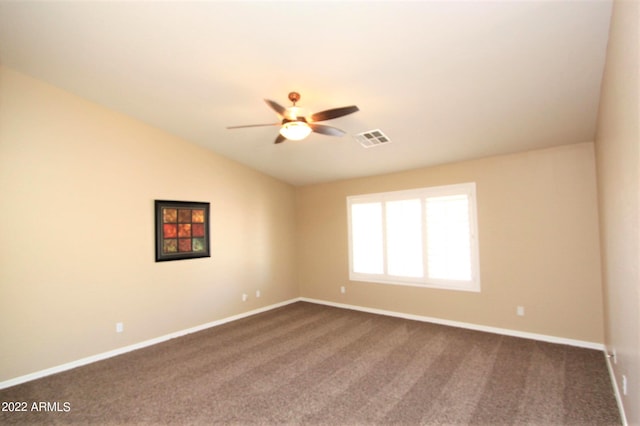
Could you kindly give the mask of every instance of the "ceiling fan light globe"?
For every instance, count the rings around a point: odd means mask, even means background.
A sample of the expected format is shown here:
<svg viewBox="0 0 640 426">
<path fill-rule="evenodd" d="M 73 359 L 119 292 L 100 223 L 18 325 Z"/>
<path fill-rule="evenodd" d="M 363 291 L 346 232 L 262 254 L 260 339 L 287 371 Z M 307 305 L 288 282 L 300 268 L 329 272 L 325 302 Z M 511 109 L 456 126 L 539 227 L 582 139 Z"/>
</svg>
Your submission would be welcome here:
<svg viewBox="0 0 640 426">
<path fill-rule="evenodd" d="M 301 140 L 306 138 L 312 131 L 312 130 L 307 123 L 300 121 L 293 121 L 283 124 L 280 130 L 280 134 L 286 138 L 290 140 Z"/>
</svg>

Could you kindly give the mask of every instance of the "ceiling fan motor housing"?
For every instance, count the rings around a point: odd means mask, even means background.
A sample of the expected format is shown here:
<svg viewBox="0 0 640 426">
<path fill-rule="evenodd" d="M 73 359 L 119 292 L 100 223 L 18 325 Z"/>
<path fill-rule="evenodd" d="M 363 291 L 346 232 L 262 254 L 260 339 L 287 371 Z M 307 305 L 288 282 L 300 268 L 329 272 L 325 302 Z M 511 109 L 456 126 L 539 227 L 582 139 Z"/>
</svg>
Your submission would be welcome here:
<svg viewBox="0 0 640 426">
<path fill-rule="evenodd" d="M 307 123 L 307 122 L 306 118 L 302 116 L 299 116 L 295 118 L 283 118 L 282 122 L 282 126 L 283 125 L 290 122 L 302 122 Z"/>
</svg>

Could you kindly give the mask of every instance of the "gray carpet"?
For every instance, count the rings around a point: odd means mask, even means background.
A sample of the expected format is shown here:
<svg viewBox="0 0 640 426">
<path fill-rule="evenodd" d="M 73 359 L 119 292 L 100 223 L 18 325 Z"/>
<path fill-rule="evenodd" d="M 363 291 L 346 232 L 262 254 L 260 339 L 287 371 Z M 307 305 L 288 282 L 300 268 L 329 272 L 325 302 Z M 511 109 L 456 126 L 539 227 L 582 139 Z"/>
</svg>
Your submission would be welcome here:
<svg viewBox="0 0 640 426">
<path fill-rule="evenodd" d="M 24 401 L 29 404 L 26 412 L 0 412 L 0 424 L 320 424 L 343 425 L 396 424 L 467 424 L 606 425 L 621 424 L 603 353 L 596 351 L 364 313 L 301 302 L 147 348 L 0 391 L 0 401 Z M 33 404 L 42 401 L 58 411 L 32 411 Z"/>
</svg>

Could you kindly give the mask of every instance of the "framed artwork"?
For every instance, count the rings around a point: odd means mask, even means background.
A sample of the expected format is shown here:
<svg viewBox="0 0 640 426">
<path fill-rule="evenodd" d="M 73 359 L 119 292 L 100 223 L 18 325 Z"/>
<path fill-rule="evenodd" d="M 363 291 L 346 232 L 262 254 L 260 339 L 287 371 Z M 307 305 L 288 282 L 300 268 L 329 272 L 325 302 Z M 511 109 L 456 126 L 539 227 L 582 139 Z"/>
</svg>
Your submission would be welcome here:
<svg viewBox="0 0 640 426">
<path fill-rule="evenodd" d="M 197 258 L 210 257 L 209 220 L 209 212 L 210 204 L 202 202 L 170 201 L 166 200 L 155 200 L 156 255 L 156 262 Z"/>
</svg>

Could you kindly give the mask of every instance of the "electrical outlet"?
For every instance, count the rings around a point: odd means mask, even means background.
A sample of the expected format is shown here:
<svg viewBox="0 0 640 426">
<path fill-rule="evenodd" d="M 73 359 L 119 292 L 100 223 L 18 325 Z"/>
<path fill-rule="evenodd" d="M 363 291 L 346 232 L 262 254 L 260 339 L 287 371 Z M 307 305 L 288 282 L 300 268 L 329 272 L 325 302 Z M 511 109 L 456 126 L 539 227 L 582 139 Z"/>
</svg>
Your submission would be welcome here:
<svg viewBox="0 0 640 426">
<path fill-rule="evenodd" d="M 246 294 L 242 294 L 242 300 L 243 302 L 247 301 L 248 297 L 249 296 L 245 293 Z"/>
<path fill-rule="evenodd" d="M 343 294 L 347 293 L 346 292 L 346 288 L 345 286 L 341 286 L 340 288 L 340 292 Z"/>
<path fill-rule="evenodd" d="M 627 379 L 626 375 L 622 375 L 622 391 L 624 396 L 628 395 L 627 380 Z"/>
<path fill-rule="evenodd" d="M 261 292 L 260 290 L 256 290 L 256 298 L 259 298 L 261 296 Z"/>
<path fill-rule="evenodd" d="M 523 306 L 517 306 L 517 308 L 516 312 L 518 316 L 523 316 L 525 315 L 525 311 Z"/>
<path fill-rule="evenodd" d="M 124 326 L 122 322 L 118 322 L 117 324 L 116 322 L 116 332 L 118 333 L 122 333 L 124 330 Z"/>
</svg>

